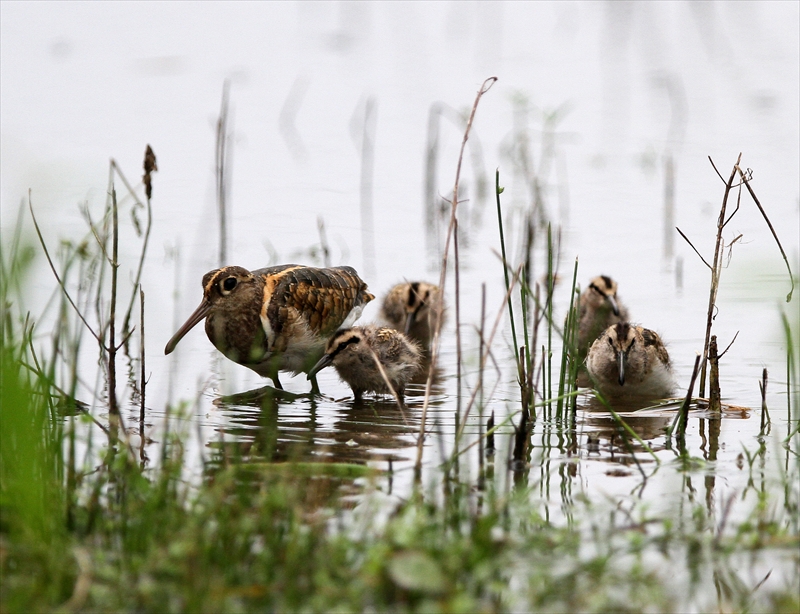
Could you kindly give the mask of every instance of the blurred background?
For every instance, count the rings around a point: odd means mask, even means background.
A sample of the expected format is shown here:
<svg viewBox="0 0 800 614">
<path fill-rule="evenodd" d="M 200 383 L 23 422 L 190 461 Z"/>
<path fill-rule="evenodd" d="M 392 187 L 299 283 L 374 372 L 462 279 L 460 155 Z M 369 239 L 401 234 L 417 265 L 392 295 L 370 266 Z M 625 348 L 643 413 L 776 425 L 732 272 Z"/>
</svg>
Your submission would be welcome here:
<svg viewBox="0 0 800 614">
<path fill-rule="evenodd" d="M 480 310 L 480 284 L 486 282 L 492 314 L 502 302 L 502 270 L 493 250 L 499 249 L 493 175 L 499 168 L 507 235 L 514 261 L 520 261 L 526 219 L 561 229 L 561 276 L 569 279 L 576 256 L 582 285 L 600 272 L 614 277 L 635 319 L 661 333 L 670 344 L 683 385 L 704 337 L 708 271 L 672 228 L 677 224 L 709 259 L 724 186 L 707 160 L 710 155 L 726 178 L 740 151 L 743 166 L 754 169 L 754 188 L 778 232 L 794 268 L 798 266 L 800 190 L 800 4 L 793 2 L 488 2 L 60 3 L 1 2 L 0 7 L 0 201 L 4 242 L 29 191 L 46 241 L 51 245 L 87 234 L 80 206 L 103 214 L 111 157 L 133 183 L 139 180 L 144 150 L 149 143 L 157 156 L 158 172 L 153 175 L 153 228 L 144 275 L 152 404 L 194 397 L 203 374 L 212 349 L 199 328 L 184 339 L 178 351 L 182 374 L 170 385 L 162 346 L 201 299 L 200 277 L 221 262 L 215 153 L 219 119 L 227 96 L 225 197 L 229 214 L 226 261 L 253 269 L 280 262 L 325 263 L 321 245 L 328 244 L 330 263 L 355 265 L 377 296 L 402 279 L 437 279 L 444 228 L 440 215 L 450 199 L 465 117 L 483 80 L 494 75 L 499 80 L 481 101 L 465 156 L 459 205 L 464 323 L 472 331 Z M 757 403 L 760 368 L 784 357 L 779 307 L 789 288 L 784 264 L 759 211 L 745 198 L 725 240 L 744 234 L 723 277 L 717 333 L 722 347 L 741 329 L 723 378 L 738 401 Z M 40 257 L 26 307 L 37 314 L 53 291 L 54 281 Z M 260 385 L 258 377 L 237 367 L 236 390 Z M 535 276 L 543 271 L 540 238 L 534 253 Z M 132 238 L 122 246 L 134 258 L 141 246 Z M 23 229 L 33 238 L 29 212 L 24 211 Z M 377 315 L 377 301 L 364 314 L 367 321 Z"/>
</svg>

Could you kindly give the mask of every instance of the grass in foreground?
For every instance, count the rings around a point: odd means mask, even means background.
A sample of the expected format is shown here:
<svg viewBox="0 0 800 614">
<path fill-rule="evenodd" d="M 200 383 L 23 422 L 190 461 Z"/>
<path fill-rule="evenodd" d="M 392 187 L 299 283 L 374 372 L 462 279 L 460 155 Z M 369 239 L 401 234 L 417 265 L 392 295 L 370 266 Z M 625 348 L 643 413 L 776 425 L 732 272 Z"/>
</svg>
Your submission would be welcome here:
<svg viewBox="0 0 800 614">
<path fill-rule="evenodd" d="M 397 506 L 387 521 L 371 507 L 371 486 L 354 511 L 339 504 L 325 481 L 350 479 L 349 475 L 316 475 L 301 464 L 296 471 L 262 472 L 236 465 L 212 472 L 198 488 L 189 487 L 181 478 L 184 461 L 178 435 L 164 443 L 163 461 L 157 469 L 144 471 L 123 443 L 110 444 L 103 464 L 96 472 L 78 471 L 72 492 L 66 487 L 71 470 L 59 452 L 69 444 L 47 380 L 19 367 L 30 359 L 22 340 L 6 327 L 2 340 L 2 440 L 0 474 L 1 611 L 365 611 L 657 611 L 714 610 L 795 612 L 799 611 L 798 457 L 746 500 L 752 509 L 743 521 L 722 526 L 689 494 L 671 514 L 634 517 L 611 506 L 578 500 L 565 527 L 545 520 L 528 487 L 501 494 L 491 478 L 482 491 L 471 485 L 428 476 L 444 489 L 444 496 L 419 488 L 409 500 Z M 767 589 L 758 585 L 768 570 L 785 576 Z"/>
</svg>

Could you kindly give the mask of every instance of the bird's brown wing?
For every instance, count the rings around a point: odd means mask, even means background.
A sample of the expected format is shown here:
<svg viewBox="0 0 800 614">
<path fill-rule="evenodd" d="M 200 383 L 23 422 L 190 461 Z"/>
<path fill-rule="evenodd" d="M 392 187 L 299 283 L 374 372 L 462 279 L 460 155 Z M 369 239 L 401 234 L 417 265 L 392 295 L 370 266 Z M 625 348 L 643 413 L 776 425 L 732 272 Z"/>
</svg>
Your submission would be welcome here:
<svg viewBox="0 0 800 614">
<path fill-rule="evenodd" d="M 366 284 L 351 267 L 320 268 L 308 267 L 292 267 L 288 266 L 269 276 L 268 283 L 272 286 L 271 297 L 267 311 L 267 316 L 275 333 L 280 334 L 282 328 L 287 322 L 298 323 L 296 319 L 300 318 L 312 333 L 325 337 L 338 329 L 352 309 L 356 306 L 365 304 L 374 298 L 366 289 Z"/>
</svg>

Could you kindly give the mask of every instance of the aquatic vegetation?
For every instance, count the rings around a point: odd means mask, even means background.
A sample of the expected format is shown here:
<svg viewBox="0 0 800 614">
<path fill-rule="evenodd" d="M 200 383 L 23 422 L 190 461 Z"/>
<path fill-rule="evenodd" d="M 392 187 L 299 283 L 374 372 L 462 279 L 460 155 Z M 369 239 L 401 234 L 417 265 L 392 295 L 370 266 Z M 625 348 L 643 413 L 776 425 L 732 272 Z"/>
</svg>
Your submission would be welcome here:
<svg viewBox="0 0 800 614">
<path fill-rule="evenodd" d="M 118 206 L 112 189 L 110 202 L 88 240 L 67 244 L 53 263 L 59 274 L 58 327 L 38 338 L 35 318 L 19 310 L 30 251 L 20 247 L 19 233 L 3 246 L 0 286 L 2 374 L 0 448 L 0 610 L 11 612 L 60 610 L 213 611 L 355 610 L 430 611 L 660 611 L 715 610 L 795 612 L 800 608 L 800 448 L 797 331 L 785 317 L 787 415 L 767 406 L 765 377 L 760 436 L 741 444 L 724 436 L 723 424 L 738 414 L 760 411 L 723 404 L 719 413 L 706 413 L 690 390 L 679 414 L 676 402 L 638 411 L 592 405 L 577 385 L 579 292 L 576 261 L 567 300 L 556 302 L 559 234 L 545 219 L 536 230 L 547 256 L 543 282 L 508 258 L 501 238 L 505 295 L 488 298 L 500 307 L 493 323 L 485 305 L 474 348 L 457 324 L 458 398 L 436 391 L 439 330 L 435 328 L 425 387 L 406 391 L 408 411 L 378 401 L 363 408 L 332 402 L 362 430 L 319 427 L 316 401 L 287 401 L 266 393 L 213 398 L 219 412 L 238 410 L 231 425 L 200 441 L 200 476 L 193 476 L 195 423 L 187 418 L 192 401 L 167 405 L 162 428 L 145 419 L 143 359 L 124 345 L 144 345 L 142 320 L 122 334 L 125 343 L 114 348 L 114 310 L 92 306 L 112 304 L 116 288 Z M 488 376 L 502 355 L 495 334 L 506 312 L 515 333 L 508 362 L 515 362 L 518 389 L 495 392 Z M 94 331 L 101 360 L 91 403 L 82 402 L 91 373 L 77 374 L 82 331 Z M 418 446 L 438 451 L 438 461 L 398 463 L 396 451 Z M 294 411 L 312 426 L 281 428 L 280 414 Z M 113 386 L 117 348 L 129 361 L 126 377 Z M 597 476 L 607 478 L 604 497 L 587 486 Z M 133 407 L 142 411 L 138 428 L 124 424 Z M 498 172 L 496 183 L 499 230 L 503 233 Z M 674 441 L 667 432 L 673 417 L 681 417 Z M 136 281 L 131 304 L 143 299 Z M 455 221 L 458 196 L 453 195 L 451 225 Z M 344 432 L 349 440 L 330 442 Z"/>
</svg>

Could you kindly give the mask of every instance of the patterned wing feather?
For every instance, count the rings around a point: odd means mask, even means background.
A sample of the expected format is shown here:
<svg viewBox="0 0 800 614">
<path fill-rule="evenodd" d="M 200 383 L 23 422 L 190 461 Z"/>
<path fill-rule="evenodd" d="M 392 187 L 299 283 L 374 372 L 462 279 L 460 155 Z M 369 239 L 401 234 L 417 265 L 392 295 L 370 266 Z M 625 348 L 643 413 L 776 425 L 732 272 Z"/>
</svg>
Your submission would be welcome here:
<svg viewBox="0 0 800 614">
<path fill-rule="evenodd" d="M 327 336 L 338 329 L 347 316 L 354 307 L 365 304 L 374 298 L 366 289 L 366 285 L 351 267 L 338 267 L 325 269 L 310 267 L 283 268 L 273 278 L 275 282 L 273 297 L 268 309 L 268 317 L 276 333 L 287 323 L 302 320 L 310 331 L 318 335 Z"/>
</svg>

